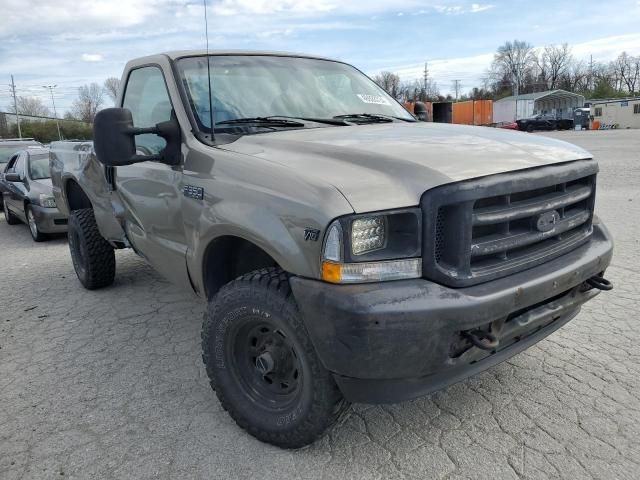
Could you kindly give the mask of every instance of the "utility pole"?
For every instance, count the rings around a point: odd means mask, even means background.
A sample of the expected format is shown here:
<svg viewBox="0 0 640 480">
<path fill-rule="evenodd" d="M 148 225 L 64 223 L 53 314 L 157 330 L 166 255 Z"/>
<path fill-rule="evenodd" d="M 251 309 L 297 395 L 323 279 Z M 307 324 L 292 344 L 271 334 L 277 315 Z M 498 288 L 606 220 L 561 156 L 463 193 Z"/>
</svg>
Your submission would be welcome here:
<svg viewBox="0 0 640 480">
<path fill-rule="evenodd" d="M 57 87 L 57 85 L 44 85 L 43 88 L 48 89 L 49 89 L 51 96 L 52 104 L 53 106 L 54 116 L 56 120 L 56 123 L 59 140 L 62 140 L 60 128 L 55 103 L 53 91 L 53 89 Z"/>
<path fill-rule="evenodd" d="M 428 93 L 428 64 L 429 63 L 425 62 L 424 71 L 424 100 L 426 101 Z"/>
<path fill-rule="evenodd" d="M 16 96 L 14 78 L 12 74 L 11 77 L 11 85 L 15 111 L 17 123 L 19 138 L 22 139 L 20 123 L 20 119 L 18 111 L 17 102 Z"/>
<path fill-rule="evenodd" d="M 455 100 L 457 103 L 458 99 L 460 84 L 460 80 L 456 79 L 457 80 L 453 80 L 455 93 Z"/>
<path fill-rule="evenodd" d="M 594 90 L 593 89 L 593 56 L 591 53 L 590 58 L 589 78 L 589 84 L 588 86 L 590 91 Z"/>
</svg>

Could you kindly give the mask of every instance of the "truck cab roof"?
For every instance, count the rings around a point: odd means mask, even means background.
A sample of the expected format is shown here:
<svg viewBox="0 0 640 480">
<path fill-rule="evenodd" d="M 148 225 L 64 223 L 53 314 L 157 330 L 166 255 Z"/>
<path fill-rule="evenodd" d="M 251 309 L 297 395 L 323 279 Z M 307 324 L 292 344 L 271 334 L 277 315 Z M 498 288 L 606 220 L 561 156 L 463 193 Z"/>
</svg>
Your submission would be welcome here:
<svg viewBox="0 0 640 480">
<path fill-rule="evenodd" d="M 234 49 L 214 50 L 196 49 L 190 50 L 180 50 L 163 52 L 158 54 L 137 58 L 129 61 L 137 63 L 150 60 L 160 55 L 165 56 L 172 60 L 176 60 L 180 58 L 198 56 L 206 56 L 207 54 L 213 56 L 231 55 L 262 56 L 280 56 L 306 58 L 341 62 L 338 60 L 320 56 L 301 53 L 279 51 L 259 50 Z"/>
</svg>

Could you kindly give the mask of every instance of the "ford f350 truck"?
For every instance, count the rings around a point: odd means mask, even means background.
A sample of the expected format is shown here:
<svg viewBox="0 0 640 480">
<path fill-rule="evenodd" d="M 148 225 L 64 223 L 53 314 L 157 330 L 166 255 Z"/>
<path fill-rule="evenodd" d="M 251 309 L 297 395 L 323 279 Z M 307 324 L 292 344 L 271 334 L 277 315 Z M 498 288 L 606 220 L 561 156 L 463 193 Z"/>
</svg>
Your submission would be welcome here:
<svg viewBox="0 0 640 480">
<path fill-rule="evenodd" d="M 125 68 L 117 106 L 97 113 L 93 142 L 53 142 L 50 159 L 57 206 L 69 216 L 69 244 L 74 267 L 82 286 L 93 290 L 114 283 L 116 249 L 131 248 L 173 283 L 195 292 L 208 303 L 202 330 L 203 358 L 210 381 L 221 403 L 240 426 L 259 439 L 289 449 L 313 443 L 351 402 L 397 402 L 424 395 L 489 368 L 538 342 L 576 316 L 582 304 L 612 285 L 603 276 L 612 256 L 612 241 L 606 228 L 593 213 L 598 165 L 588 152 L 562 141 L 497 129 L 420 122 L 360 71 L 342 62 L 310 56 L 263 52 L 216 52 L 192 51 L 161 54 L 133 60 Z"/>
</svg>

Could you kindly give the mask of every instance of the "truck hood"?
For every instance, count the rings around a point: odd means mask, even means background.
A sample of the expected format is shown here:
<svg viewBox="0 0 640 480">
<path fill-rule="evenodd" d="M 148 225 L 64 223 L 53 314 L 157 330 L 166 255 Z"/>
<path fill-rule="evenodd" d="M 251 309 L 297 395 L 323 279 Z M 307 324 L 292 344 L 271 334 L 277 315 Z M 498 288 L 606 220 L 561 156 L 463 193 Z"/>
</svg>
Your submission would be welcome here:
<svg viewBox="0 0 640 480">
<path fill-rule="evenodd" d="M 592 157 L 588 152 L 574 145 L 546 137 L 494 128 L 417 122 L 413 123 L 395 123 L 293 130 L 243 136 L 235 142 L 223 146 L 224 149 L 261 158 L 287 166 L 297 171 L 311 182 L 328 182 L 340 190 L 357 213 L 418 205 L 421 195 L 427 190 L 445 184 L 500 173 Z"/>
</svg>

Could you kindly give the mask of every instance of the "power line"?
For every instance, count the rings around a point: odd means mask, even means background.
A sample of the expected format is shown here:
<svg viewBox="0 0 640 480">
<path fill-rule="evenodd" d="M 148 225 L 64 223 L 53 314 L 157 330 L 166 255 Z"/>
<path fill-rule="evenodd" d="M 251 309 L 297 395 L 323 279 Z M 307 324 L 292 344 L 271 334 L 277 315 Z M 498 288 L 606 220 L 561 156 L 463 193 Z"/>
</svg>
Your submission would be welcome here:
<svg viewBox="0 0 640 480">
<path fill-rule="evenodd" d="M 453 82 L 454 83 L 455 97 L 456 102 L 458 101 L 459 91 L 461 85 L 460 84 L 461 80 L 457 79 L 454 79 Z"/>
<path fill-rule="evenodd" d="M 59 139 L 60 140 L 62 140 L 59 123 L 57 115 L 57 114 L 53 92 L 53 91 L 55 87 L 56 89 L 57 85 L 45 85 L 41 87 L 47 89 L 50 91 L 52 103 L 53 104 L 54 116 L 56 119 L 56 123 Z"/>
</svg>

